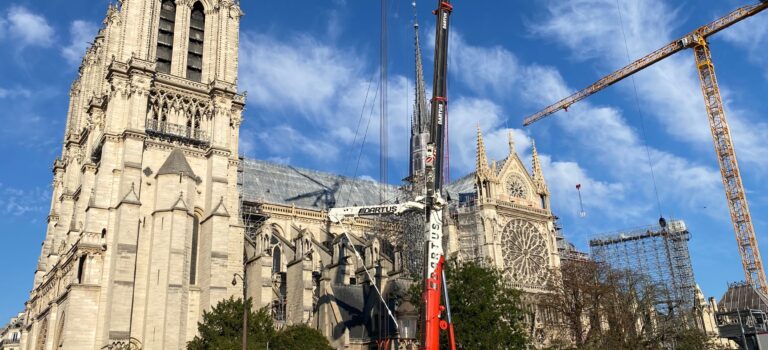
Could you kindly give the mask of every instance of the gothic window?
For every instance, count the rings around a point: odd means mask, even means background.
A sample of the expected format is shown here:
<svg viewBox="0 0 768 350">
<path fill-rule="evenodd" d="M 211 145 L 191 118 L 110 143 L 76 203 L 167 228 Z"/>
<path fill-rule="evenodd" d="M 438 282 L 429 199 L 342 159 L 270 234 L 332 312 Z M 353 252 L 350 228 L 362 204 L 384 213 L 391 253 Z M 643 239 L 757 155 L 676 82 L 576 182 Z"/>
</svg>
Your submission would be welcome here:
<svg viewBox="0 0 768 350">
<path fill-rule="evenodd" d="M 40 328 L 38 333 L 38 337 L 37 341 L 36 350 L 44 350 L 45 348 L 48 332 L 48 321 L 47 316 L 41 323 Z"/>
<path fill-rule="evenodd" d="M 78 267 L 78 275 L 77 273 L 78 279 L 78 283 L 82 284 L 84 283 L 85 271 L 86 256 L 84 255 L 80 257 Z"/>
<path fill-rule="evenodd" d="M 187 67 L 186 76 L 188 80 L 201 81 L 202 77 L 203 45 L 204 41 L 205 15 L 203 6 L 200 2 L 196 2 L 192 9 L 190 21 L 188 50 Z"/>
<path fill-rule="evenodd" d="M 163 73 L 170 73 L 173 49 L 174 29 L 175 24 L 176 6 L 173 0 L 163 0 L 161 4 L 160 16 L 158 33 L 157 52 L 157 71 Z"/>
<path fill-rule="evenodd" d="M 65 313 L 62 313 L 58 322 L 58 323 L 55 335 L 55 339 L 54 343 L 55 345 L 55 349 L 59 349 L 63 347 L 63 331 L 65 323 L 66 315 Z"/>
<path fill-rule="evenodd" d="M 193 223 L 191 249 L 190 272 L 189 270 L 190 285 L 196 285 L 196 271 L 197 265 L 198 247 L 198 243 L 199 227 L 200 225 L 198 216 L 194 216 Z"/>
<path fill-rule="evenodd" d="M 501 240 L 503 261 L 508 275 L 513 282 L 536 286 L 542 286 L 547 283 L 548 275 L 547 273 L 548 269 L 547 249 L 545 240 L 539 228 L 534 223 L 518 219 L 510 221 L 503 229 Z"/>
<path fill-rule="evenodd" d="M 272 257 L 273 259 L 272 269 L 272 273 L 276 273 L 280 272 L 281 268 L 281 251 L 280 247 L 275 247 L 273 251 Z"/>
</svg>

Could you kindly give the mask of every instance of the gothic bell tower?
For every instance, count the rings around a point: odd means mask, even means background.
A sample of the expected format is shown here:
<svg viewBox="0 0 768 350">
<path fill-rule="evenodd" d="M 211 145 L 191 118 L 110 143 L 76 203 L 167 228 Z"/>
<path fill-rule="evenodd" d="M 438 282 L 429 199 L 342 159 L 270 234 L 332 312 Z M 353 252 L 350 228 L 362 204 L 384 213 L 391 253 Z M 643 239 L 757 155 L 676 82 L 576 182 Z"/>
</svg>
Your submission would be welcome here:
<svg viewBox="0 0 768 350">
<path fill-rule="evenodd" d="M 233 274 L 242 271 L 243 229 L 240 225 L 237 180 L 239 131 L 245 99 L 237 90 L 239 24 L 242 13 L 237 0 L 118 0 L 118 4 L 109 6 L 103 26 L 85 56 L 71 91 L 62 155 L 54 164 L 53 195 L 46 236 L 35 275 L 35 286 L 26 305 L 28 318 L 22 339 L 27 349 L 99 349 L 133 343 L 145 349 L 180 349 L 196 335 L 196 325 L 202 314 L 222 299 L 239 293 L 241 288 L 230 285 Z"/>
</svg>

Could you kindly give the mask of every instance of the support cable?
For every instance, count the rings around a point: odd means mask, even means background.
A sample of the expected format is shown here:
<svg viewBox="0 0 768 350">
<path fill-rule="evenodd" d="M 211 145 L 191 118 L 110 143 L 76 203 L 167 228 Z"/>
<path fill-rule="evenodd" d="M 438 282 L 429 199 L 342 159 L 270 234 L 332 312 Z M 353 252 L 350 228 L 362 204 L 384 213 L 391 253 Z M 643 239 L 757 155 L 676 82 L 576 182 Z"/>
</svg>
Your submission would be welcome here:
<svg viewBox="0 0 768 350">
<path fill-rule="evenodd" d="M 645 125 L 645 117 L 640 106 L 639 96 L 634 75 L 630 76 L 633 85 L 634 97 L 638 114 L 640 115 L 641 121 L 641 129 L 643 138 L 644 146 L 646 153 L 651 176 L 658 209 L 660 217 L 663 217 L 662 209 L 660 199 L 657 183 L 655 177 L 650 151 L 648 143 Z M 627 37 L 624 28 L 623 20 L 621 12 L 619 0 L 616 0 L 617 9 L 620 27 L 625 46 L 625 53 L 628 62 L 632 62 L 630 56 Z"/>
<path fill-rule="evenodd" d="M 395 328 L 398 328 L 398 323 L 391 310 L 384 299 L 379 289 L 376 284 L 376 279 L 370 274 L 369 270 L 366 265 L 364 260 L 359 253 L 355 247 L 351 239 L 348 234 L 348 229 L 344 222 L 340 220 L 343 230 L 343 234 L 349 242 L 351 247 L 357 258 L 360 262 L 364 269 L 366 274 L 371 282 L 371 286 L 373 286 L 378 295 L 380 300 L 385 307 L 389 316 L 393 321 L 395 325 Z"/>
<path fill-rule="evenodd" d="M 361 142 L 360 149 L 356 162 L 355 169 L 352 178 L 356 178 L 359 167 L 360 159 L 361 159 L 367 137 L 368 131 L 373 117 L 373 113 L 377 95 L 380 87 L 380 85 L 377 85 L 377 89 L 374 94 L 374 98 L 371 104 L 368 122 L 365 129 Z M 349 203 L 345 202 L 345 206 Z M 344 197 L 340 196 L 340 199 Z M 363 108 L 365 108 L 365 104 Z M 348 194 L 348 190 L 346 194 Z"/>
<path fill-rule="evenodd" d="M 388 147 L 388 80 L 388 22 L 388 11 L 387 0 L 381 0 L 381 22 L 380 45 L 380 83 L 381 87 L 380 92 L 381 96 L 379 100 L 380 104 L 380 178 L 381 186 L 379 195 L 380 202 L 384 202 L 387 198 L 386 188 L 388 171 L 387 167 Z"/>
</svg>

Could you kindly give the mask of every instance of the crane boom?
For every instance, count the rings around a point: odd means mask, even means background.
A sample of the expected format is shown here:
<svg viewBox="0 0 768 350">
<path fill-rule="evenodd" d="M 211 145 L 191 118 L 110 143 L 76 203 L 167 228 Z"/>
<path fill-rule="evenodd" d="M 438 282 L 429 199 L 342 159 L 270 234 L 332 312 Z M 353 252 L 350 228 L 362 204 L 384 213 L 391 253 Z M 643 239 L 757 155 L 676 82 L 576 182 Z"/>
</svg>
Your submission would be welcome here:
<svg viewBox="0 0 768 350">
<path fill-rule="evenodd" d="M 629 76 L 640 71 L 657 62 L 698 43 L 698 38 L 706 38 L 734 24 L 758 13 L 768 7 L 768 1 L 762 3 L 740 7 L 727 15 L 697 29 L 683 37 L 670 43 L 659 49 L 602 78 L 591 85 L 524 119 L 524 125 L 527 126 L 561 110 L 566 110 L 573 104 L 584 99 L 601 90 L 620 81 Z"/>
<path fill-rule="evenodd" d="M 744 6 L 708 24 L 698 28 L 689 34 L 614 72 L 586 88 L 530 116 L 523 121 L 526 126 L 569 106 L 649 66 L 686 48 L 693 48 L 698 73 L 716 153 L 728 204 L 747 283 L 756 289 L 768 294 L 768 285 L 761 259 L 734 148 L 726 118 L 708 44 L 706 38 L 738 22 L 756 14 L 768 8 L 768 0 L 762 0 L 759 4 Z"/>
<path fill-rule="evenodd" d="M 449 0 L 437 0 L 437 9 L 433 12 L 436 16 L 435 53 L 434 57 L 433 94 L 431 101 L 430 122 L 431 127 L 425 162 L 425 177 L 427 190 L 426 207 L 426 227 L 425 232 L 426 238 L 422 296 L 423 302 L 422 319 L 424 326 L 420 348 L 424 350 L 440 350 L 440 329 L 453 327 L 440 317 L 444 308 L 440 305 L 444 257 L 442 242 L 443 232 L 443 207 L 442 203 L 443 179 L 442 175 L 444 155 L 444 124 L 447 111 L 447 75 L 449 28 L 449 19 L 453 9 Z M 450 342 L 451 349 L 455 349 L 455 343 Z"/>
</svg>

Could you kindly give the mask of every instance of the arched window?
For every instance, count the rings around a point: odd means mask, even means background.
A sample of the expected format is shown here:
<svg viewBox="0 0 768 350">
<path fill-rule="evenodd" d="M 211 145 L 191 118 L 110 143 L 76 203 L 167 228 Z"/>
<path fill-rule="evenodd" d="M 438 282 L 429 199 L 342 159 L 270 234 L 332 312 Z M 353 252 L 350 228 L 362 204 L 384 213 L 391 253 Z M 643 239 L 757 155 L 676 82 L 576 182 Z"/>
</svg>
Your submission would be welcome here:
<svg viewBox="0 0 768 350">
<path fill-rule="evenodd" d="M 46 317 L 41 323 L 38 333 L 37 343 L 36 348 L 36 350 L 43 350 L 45 349 L 48 333 L 48 318 Z"/>
<path fill-rule="evenodd" d="M 170 73 L 173 49 L 174 30 L 176 11 L 176 6 L 173 0 L 163 0 L 161 4 L 160 16 L 158 33 L 157 52 L 157 71 L 163 73 Z"/>
<path fill-rule="evenodd" d="M 83 284 L 85 283 L 84 278 L 85 280 L 85 265 L 87 257 L 86 255 L 82 255 L 79 260 L 77 276 L 78 276 L 78 283 Z"/>
<path fill-rule="evenodd" d="M 190 22 L 188 52 L 186 77 L 190 80 L 201 81 L 202 77 L 203 53 L 205 18 L 204 9 L 201 3 L 199 1 L 194 4 L 192 9 Z"/>
<path fill-rule="evenodd" d="M 280 247 L 275 247 L 273 251 L 273 255 L 272 256 L 273 260 L 272 273 L 276 273 L 280 272 L 281 268 L 281 251 Z"/>
<path fill-rule="evenodd" d="M 200 225 L 198 216 L 194 216 L 192 234 L 191 251 L 190 272 L 189 270 L 190 285 L 196 285 L 196 271 L 197 265 L 198 247 L 198 243 L 199 227 Z"/>
</svg>

